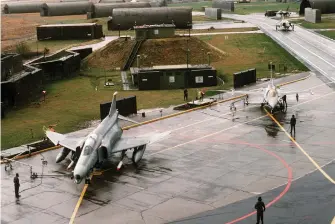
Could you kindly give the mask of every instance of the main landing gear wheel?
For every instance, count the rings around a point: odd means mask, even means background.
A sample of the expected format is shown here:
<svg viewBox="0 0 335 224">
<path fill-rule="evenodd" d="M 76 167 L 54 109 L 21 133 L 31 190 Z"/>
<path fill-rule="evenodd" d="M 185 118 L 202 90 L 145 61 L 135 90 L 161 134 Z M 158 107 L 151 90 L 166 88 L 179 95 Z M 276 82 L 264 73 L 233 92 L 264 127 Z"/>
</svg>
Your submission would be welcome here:
<svg viewBox="0 0 335 224">
<path fill-rule="evenodd" d="M 286 113 L 287 111 L 287 105 L 285 103 L 281 103 L 280 106 L 280 108 L 281 112 Z"/>
<path fill-rule="evenodd" d="M 90 184 L 91 182 L 89 178 L 86 178 L 85 180 L 85 184 Z"/>
</svg>

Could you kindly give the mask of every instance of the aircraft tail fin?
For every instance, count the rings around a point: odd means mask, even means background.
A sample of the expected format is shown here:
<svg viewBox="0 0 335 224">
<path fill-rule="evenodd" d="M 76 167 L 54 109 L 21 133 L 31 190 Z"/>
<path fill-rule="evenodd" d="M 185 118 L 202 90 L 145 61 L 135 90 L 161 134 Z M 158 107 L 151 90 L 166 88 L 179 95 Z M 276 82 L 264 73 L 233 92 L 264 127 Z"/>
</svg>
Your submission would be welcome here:
<svg viewBox="0 0 335 224">
<path fill-rule="evenodd" d="M 111 105 L 109 113 L 109 116 L 111 116 L 117 111 L 116 106 L 116 96 L 118 93 L 119 92 L 115 92 L 113 95 L 113 99 Z"/>
</svg>

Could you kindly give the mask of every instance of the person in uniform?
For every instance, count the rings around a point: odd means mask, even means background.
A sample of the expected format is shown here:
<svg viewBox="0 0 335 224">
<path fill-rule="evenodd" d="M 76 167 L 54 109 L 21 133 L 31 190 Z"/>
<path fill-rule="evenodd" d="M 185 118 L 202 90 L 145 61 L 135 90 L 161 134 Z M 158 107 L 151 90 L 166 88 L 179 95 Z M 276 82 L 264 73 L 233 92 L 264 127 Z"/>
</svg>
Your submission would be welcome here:
<svg viewBox="0 0 335 224">
<path fill-rule="evenodd" d="M 19 194 L 19 189 L 20 185 L 19 180 L 19 175 L 20 174 L 16 173 L 16 177 L 15 175 L 13 182 L 14 182 L 15 193 L 15 197 L 17 198 L 21 197 Z"/>
<path fill-rule="evenodd" d="M 264 202 L 263 203 L 261 196 L 260 198 L 259 196 L 258 201 L 255 205 L 255 209 L 257 210 L 257 223 L 255 224 L 259 224 L 261 220 L 261 222 L 263 224 L 264 224 L 263 218 L 263 214 L 265 211 L 266 210 Z"/>
</svg>

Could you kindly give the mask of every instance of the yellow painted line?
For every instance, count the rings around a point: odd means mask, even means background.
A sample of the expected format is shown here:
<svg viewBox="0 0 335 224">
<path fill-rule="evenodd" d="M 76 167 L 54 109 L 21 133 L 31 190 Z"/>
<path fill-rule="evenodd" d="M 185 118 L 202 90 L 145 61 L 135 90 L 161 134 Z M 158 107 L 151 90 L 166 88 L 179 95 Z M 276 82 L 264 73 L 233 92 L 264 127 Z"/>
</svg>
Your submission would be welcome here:
<svg viewBox="0 0 335 224">
<path fill-rule="evenodd" d="M 198 107 L 183 111 L 172 114 L 157 118 L 142 122 L 141 123 L 132 125 L 122 128 L 123 130 L 127 130 L 136 127 L 151 123 L 161 120 L 177 116 L 183 114 L 198 110 L 206 108 L 217 104 L 226 102 L 242 98 L 247 95 L 245 94 L 230 98 L 223 100 L 217 101 L 210 104 Z"/>
<path fill-rule="evenodd" d="M 32 156 L 48 151 L 56 149 L 61 148 L 61 146 L 52 146 L 54 147 L 50 147 L 39 151 L 34 152 L 30 154 L 26 154 L 18 156 L 12 159 L 13 160 L 18 160 Z M 5 160 L 1 160 L 1 164 L 10 162 L 11 161 Z"/>
<path fill-rule="evenodd" d="M 331 224 L 335 224 L 335 215 L 331 223 Z"/>
<path fill-rule="evenodd" d="M 309 156 L 309 155 L 295 140 L 284 128 L 273 116 L 274 115 L 270 114 L 264 107 L 264 109 L 267 114 L 281 129 L 290 139 L 300 150 L 313 164 L 331 183 L 335 184 L 335 181 L 315 162 L 313 158 Z"/>
<path fill-rule="evenodd" d="M 297 82 L 304 80 L 312 76 L 311 75 L 310 73 L 308 76 L 298 79 L 286 82 L 278 85 L 279 87 L 283 86 Z"/>
<path fill-rule="evenodd" d="M 81 204 L 84 196 L 86 192 L 89 185 L 90 184 L 85 184 L 80 196 L 78 200 L 74 210 L 71 217 L 69 224 L 73 224 L 74 222 L 74 220 Z M 92 173 L 89 178 L 91 180 L 93 176 Z"/>
</svg>

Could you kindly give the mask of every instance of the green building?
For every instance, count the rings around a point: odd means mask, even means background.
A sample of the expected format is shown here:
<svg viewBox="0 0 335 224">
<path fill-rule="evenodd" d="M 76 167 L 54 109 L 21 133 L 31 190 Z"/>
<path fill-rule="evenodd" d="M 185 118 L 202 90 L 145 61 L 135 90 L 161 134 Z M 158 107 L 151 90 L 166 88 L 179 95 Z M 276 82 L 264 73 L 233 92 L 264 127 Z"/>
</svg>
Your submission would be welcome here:
<svg viewBox="0 0 335 224">
<path fill-rule="evenodd" d="M 157 90 L 172 89 L 191 88 L 198 87 L 217 86 L 217 81 L 216 70 L 212 67 L 208 65 L 188 65 L 178 65 L 156 66 L 144 68 L 131 67 L 130 69 L 132 77 L 133 85 L 138 87 L 139 90 Z"/>
<path fill-rule="evenodd" d="M 134 26 L 135 33 L 135 37 L 137 40 L 144 39 L 150 39 L 163 38 L 167 38 L 174 37 L 175 35 L 175 25 L 171 24 L 162 24 L 158 25 L 150 25 Z"/>
</svg>

